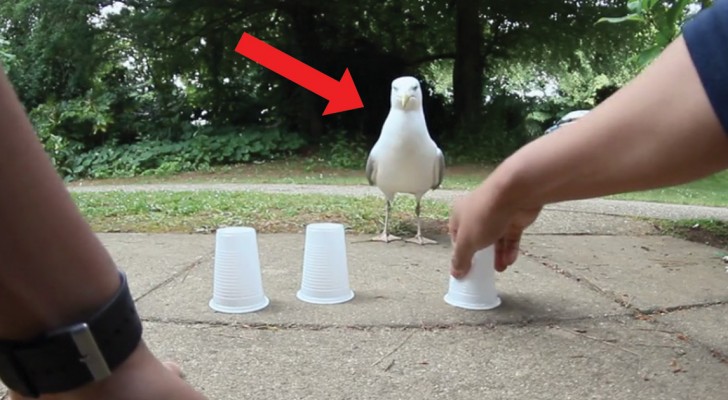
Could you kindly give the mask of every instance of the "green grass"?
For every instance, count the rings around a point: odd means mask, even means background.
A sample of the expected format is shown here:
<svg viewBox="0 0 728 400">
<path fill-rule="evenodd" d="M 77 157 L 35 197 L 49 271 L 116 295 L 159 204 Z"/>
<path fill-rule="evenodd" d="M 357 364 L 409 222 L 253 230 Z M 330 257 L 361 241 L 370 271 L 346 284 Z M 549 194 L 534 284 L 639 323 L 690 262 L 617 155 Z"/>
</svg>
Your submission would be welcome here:
<svg viewBox="0 0 728 400">
<path fill-rule="evenodd" d="M 654 202 L 680 204 L 714 206 L 723 207 L 728 206 L 728 172 L 724 171 L 696 181 L 677 186 L 659 189 L 610 196 L 610 198 L 626 200 L 649 201 Z"/>
<path fill-rule="evenodd" d="M 260 233 L 291 232 L 301 232 L 309 222 L 337 222 L 345 224 L 351 232 L 371 234 L 379 232 L 382 228 L 385 206 L 383 198 L 372 196 L 362 198 L 312 194 L 272 194 L 248 192 L 224 192 L 206 191 L 184 192 L 115 192 L 73 193 L 73 199 L 96 232 L 118 232 L 183 233 L 208 232 L 221 226 L 252 226 Z M 393 234 L 410 234 L 415 233 L 414 202 L 411 197 L 400 196 L 395 201 L 390 227 Z M 430 234 L 447 232 L 446 227 L 450 207 L 441 202 L 425 200 L 422 205 L 423 227 Z"/>
<path fill-rule="evenodd" d="M 70 183 L 70 186 L 87 185 L 145 184 L 158 183 L 254 183 L 339 185 L 368 185 L 363 169 L 352 169 L 334 168 L 327 166 L 324 162 L 307 159 L 294 159 L 286 161 L 279 161 L 256 164 L 245 164 L 213 168 L 208 171 L 182 173 L 169 175 L 138 176 L 140 177 L 90 180 L 81 180 Z M 467 190 L 476 187 L 491 171 L 493 167 L 477 165 L 465 165 L 448 167 L 442 188 Z"/>
<path fill-rule="evenodd" d="M 306 159 L 294 159 L 292 160 L 230 166 L 218 168 L 203 172 L 184 173 L 166 176 L 149 176 L 121 179 L 114 179 L 72 182 L 71 186 L 82 185 L 138 184 L 153 183 L 272 183 L 338 185 L 368 185 L 363 170 L 331 168 L 325 162 Z M 721 172 L 706 178 L 674 187 L 608 196 L 613 199 L 645 201 L 680 204 L 715 206 L 728 206 L 728 172 Z M 471 165 L 449 166 L 441 189 L 471 190 L 481 183 L 492 170 L 492 166 Z"/>
<path fill-rule="evenodd" d="M 193 191 L 187 192 L 130 192 L 101 192 L 71 193 L 84 216 L 96 232 L 194 233 L 206 233 L 225 226 L 251 226 L 261 233 L 303 232 L 307 224 L 315 222 L 338 222 L 344 224 L 350 233 L 373 234 L 381 232 L 384 215 L 384 200 L 379 196 L 354 197 L 312 194 L 279 194 L 248 192 Z M 664 234 L 716 247 L 728 251 L 728 222 L 713 220 L 652 220 L 653 224 Z M 411 196 L 401 196 L 396 199 L 390 223 L 390 231 L 395 235 L 410 236 L 417 230 L 413 213 L 414 202 Z M 425 199 L 423 203 L 423 230 L 426 235 L 446 234 L 450 208 L 444 203 Z"/>
</svg>

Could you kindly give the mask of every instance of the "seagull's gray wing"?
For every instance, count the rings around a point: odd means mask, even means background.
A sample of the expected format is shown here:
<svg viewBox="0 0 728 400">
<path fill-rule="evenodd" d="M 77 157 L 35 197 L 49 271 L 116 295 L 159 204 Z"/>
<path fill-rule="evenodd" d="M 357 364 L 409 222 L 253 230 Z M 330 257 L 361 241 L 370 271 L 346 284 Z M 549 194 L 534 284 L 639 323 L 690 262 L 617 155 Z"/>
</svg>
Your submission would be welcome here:
<svg viewBox="0 0 728 400">
<path fill-rule="evenodd" d="M 370 186 L 374 186 L 376 182 L 375 178 L 376 176 L 376 162 L 371 153 L 370 153 L 367 159 L 365 171 L 366 177 L 370 185 Z"/>
<path fill-rule="evenodd" d="M 439 188 L 444 178 L 445 168 L 445 159 L 442 151 L 438 149 L 437 156 L 433 168 L 433 184 L 431 189 L 435 190 L 435 189 Z"/>
</svg>

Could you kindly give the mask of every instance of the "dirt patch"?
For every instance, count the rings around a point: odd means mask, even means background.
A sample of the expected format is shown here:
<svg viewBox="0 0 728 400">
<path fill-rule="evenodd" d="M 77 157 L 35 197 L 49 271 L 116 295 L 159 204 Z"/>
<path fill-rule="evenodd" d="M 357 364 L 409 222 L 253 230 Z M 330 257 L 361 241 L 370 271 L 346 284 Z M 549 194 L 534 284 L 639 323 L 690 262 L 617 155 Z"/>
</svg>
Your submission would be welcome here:
<svg viewBox="0 0 728 400">
<path fill-rule="evenodd" d="M 680 220 L 676 221 L 655 221 L 655 227 L 659 233 L 676 237 L 693 242 L 707 245 L 728 251 L 728 222 L 717 220 Z"/>
</svg>

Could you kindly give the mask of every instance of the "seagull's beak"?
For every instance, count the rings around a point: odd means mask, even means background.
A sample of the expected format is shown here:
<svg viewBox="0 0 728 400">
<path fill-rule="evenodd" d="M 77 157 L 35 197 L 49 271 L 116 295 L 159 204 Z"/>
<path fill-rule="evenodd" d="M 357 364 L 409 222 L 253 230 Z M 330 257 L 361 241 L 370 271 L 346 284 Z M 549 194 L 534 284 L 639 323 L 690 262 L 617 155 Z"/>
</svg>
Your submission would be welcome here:
<svg viewBox="0 0 728 400">
<path fill-rule="evenodd" d="M 401 97 L 401 103 L 403 108 L 405 108 L 411 97 L 408 95 L 406 95 Z"/>
</svg>

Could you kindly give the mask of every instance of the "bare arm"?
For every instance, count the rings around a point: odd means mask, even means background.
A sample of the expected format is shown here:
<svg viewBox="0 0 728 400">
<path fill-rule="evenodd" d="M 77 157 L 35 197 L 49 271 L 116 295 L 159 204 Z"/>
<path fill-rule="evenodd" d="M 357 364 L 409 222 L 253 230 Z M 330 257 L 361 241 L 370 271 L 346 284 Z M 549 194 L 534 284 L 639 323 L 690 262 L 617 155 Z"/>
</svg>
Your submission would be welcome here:
<svg viewBox="0 0 728 400">
<path fill-rule="evenodd" d="M 576 123 L 570 124 L 525 146 L 506 160 L 473 192 L 456 204 L 450 219 L 450 230 L 455 243 L 451 271 L 454 277 L 462 277 L 468 272 L 473 254 L 479 249 L 496 244 L 495 269 L 502 271 L 516 260 L 523 230 L 534 221 L 543 205 L 555 202 L 675 185 L 704 177 L 728 167 L 728 139 L 711 105 L 683 40 L 680 36 L 654 63 L 635 79 Z"/>
<path fill-rule="evenodd" d="M 600 105 L 578 122 L 566 126 L 527 145 L 503 163 L 493 177 L 493 181 L 505 182 L 504 201 L 520 203 L 525 201 L 534 206 L 549 203 L 673 185 L 695 180 L 728 167 L 728 139 L 713 110 L 690 58 L 685 42 L 680 37 L 647 69 L 628 85 Z"/>
<path fill-rule="evenodd" d="M 24 111 L 2 69 L 0 70 L 0 223 L 0 340 L 25 340 L 34 338 L 49 330 L 83 320 L 88 317 L 110 300 L 120 285 L 119 275 L 111 257 L 81 215 L 35 135 Z M 184 400 L 205 400 L 202 396 L 157 360 L 142 341 L 131 355 L 107 379 L 56 395 L 43 396 L 39 399 L 72 400 L 102 399 L 141 400 L 168 398 Z M 11 392 L 10 400 L 29 400 Z M 166 365 L 173 371 L 179 374 L 178 366 Z"/>
<path fill-rule="evenodd" d="M 34 133 L 30 124 L 5 75 L 0 70 L 0 183 L 2 187 L 0 199 L 0 220 L 2 227 L 0 234 L 0 339 L 24 339 L 51 328 L 70 323 L 87 316 L 110 299 L 120 284 L 114 263 L 81 216 Z"/>
</svg>

